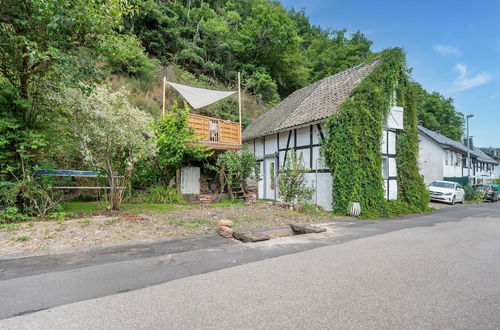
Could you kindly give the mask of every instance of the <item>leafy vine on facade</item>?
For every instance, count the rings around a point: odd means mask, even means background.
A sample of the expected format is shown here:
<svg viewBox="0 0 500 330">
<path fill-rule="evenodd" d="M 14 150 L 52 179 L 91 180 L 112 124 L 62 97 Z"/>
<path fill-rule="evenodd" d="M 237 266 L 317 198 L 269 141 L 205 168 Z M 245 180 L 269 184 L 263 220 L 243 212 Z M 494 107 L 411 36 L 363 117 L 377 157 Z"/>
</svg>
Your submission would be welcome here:
<svg viewBox="0 0 500 330">
<path fill-rule="evenodd" d="M 371 74 L 354 89 L 350 98 L 342 103 L 340 111 L 332 116 L 326 123 L 328 133 L 322 145 L 322 152 L 326 162 L 332 172 L 333 185 L 333 212 L 340 214 L 347 214 L 349 202 L 356 200 L 361 203 L 363 217 L 389 216 L 410 212 L 421 212 L 427 209 L 428 195 L 422 178 L 418 172 L 417 158 L 418 154 L 418 138 L 417 121 L 414 97 L 409 87 L 410 83 L 403 50 L 396 48 L 383 51 L 380 55 L 380 62 Z M 398 200 L 390 202 L 386 201 L 383 185 L 381 143 L 383 126 L 392 104 L 395 85 L 398 104 L 404 107 L 404 130 L 398 133 L 397 142 Z"/>
</svg>

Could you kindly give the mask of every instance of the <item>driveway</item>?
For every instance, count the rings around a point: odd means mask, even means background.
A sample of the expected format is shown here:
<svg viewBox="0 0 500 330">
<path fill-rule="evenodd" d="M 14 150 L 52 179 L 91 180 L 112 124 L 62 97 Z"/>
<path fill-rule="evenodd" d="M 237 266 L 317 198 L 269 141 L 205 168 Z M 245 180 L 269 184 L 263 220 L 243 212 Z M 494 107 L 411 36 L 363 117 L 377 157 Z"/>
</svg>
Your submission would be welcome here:
<svg viewBox="0 0 500 330">
<path fill-rule="evenodd" d="M 163 246 L 147 251 L 137 246 L 134 254 L 127 249 L 101 255 L 94 250 L 94 258 L 76 253 L 69 259 L 65 256 L 47 256 L 0 261 L 0 310 L 4 319 L 0 323 L 0 328 L 13 329 L 33 328 L 62 329 L 105 328 L 245 328 L 469 328 L 496 329 L 500 327 L 500 204 L 473 205 L 442 209 L 429 214 L 386 220 L 345 220 L 328 225 L 328 231 L 323 234 L 282 238 L 256 244 L 243 244 L 228 240 L 215 243 L 208 238 L 194 249 L 174 253 Z"/>
</svg>

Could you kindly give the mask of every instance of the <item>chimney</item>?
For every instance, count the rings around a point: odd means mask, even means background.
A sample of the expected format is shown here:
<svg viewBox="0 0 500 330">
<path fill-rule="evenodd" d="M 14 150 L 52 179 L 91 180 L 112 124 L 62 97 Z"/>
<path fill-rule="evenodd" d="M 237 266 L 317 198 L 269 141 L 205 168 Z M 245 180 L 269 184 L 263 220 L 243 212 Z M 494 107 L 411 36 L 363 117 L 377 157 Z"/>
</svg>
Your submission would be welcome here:
<svg viewBox="0 0 500 330">
<path fill-rule="evenodd" d="M 473 137 L 471 136 L 469 137 L 470 143 L 470 149 L 473 149 Z M 464 138 L 463 143 L 466 147 L 467 145 L 467 138 Z"/>
</svg>

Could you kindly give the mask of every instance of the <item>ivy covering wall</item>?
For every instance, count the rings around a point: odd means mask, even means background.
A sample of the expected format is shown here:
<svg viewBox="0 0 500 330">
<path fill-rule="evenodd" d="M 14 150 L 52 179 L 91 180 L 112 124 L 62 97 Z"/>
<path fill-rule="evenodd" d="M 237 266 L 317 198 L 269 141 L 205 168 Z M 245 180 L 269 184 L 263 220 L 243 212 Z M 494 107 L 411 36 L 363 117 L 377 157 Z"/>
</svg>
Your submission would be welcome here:
<svg viewBox="0 0 500 330">
<path fill-rule="evenodd" d="M 362 216 L 367 217 L 389 216 L 413 212 L 424 212 L 428 207 L 428 192 L 418 171 L 418 132 L 414 95 L 409 87 L 409 71 L 406 66 L 405 55 L 402 49 L 396 48 L 383 51 L 379 56 L 381 60 L 372 73 L 365 78 L 353 91 L 350 98 L 342 103 L 339 112 L 333 115 L 326 123 L 328 133 L 322 145 L 322 154 L 332 173 L 333 181 L 333 212 L 346 215 L 350 201 L 360 201 L 362 210 Z M 398 200 L 388 202 L 385 197 L 382 172 L 382 156 L 381 149 L 383 125 L 392 105 L 395 87 L 398 105 L 404 106 L 404 131 L 398 132 L 396 146 L 397 150 Z"/>
</svg>

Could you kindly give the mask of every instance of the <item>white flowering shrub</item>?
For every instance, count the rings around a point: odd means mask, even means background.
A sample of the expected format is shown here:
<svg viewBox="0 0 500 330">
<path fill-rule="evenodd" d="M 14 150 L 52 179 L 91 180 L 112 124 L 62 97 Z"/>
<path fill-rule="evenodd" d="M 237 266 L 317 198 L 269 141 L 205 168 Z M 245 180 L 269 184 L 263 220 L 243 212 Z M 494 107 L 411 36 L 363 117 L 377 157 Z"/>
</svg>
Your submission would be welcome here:
<svg viewBox="0 0 500 330">
<path fill-rule="evenodd" d="M 155 151 L 155 145 L 152 138 L 153 134 L 152 127 L 153 119 L 151 115 L 131 105 L 128 100 L 128 92 L 124 89 L 113 91 L 107 85 L 97 85 L 90 94 L 86 94 L 79 89 L 66 89 L 62 96 L 62 100 L 66 107 L 67 120 L 78 142 L 78 147 L 83 157 L 85 163 L 101 171 L 106 174 L 110 185 L 109 198 L 109 208 L 118 209 L 123 199 L 124 193 L 133 173 L 134 165 L 142 158 L 154 155 Z M 123 177 L 116 177 L 118 173 Z"/>
</svg>

